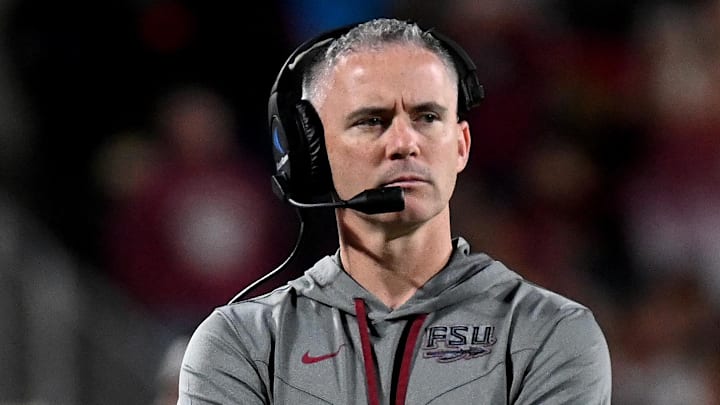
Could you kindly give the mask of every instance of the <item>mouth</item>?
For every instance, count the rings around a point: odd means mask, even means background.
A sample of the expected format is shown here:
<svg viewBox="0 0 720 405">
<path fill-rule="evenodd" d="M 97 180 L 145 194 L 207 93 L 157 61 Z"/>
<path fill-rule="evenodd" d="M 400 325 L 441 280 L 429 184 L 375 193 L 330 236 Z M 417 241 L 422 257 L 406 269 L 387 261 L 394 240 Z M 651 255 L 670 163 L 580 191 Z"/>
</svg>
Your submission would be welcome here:
<svg viewBox="0 0 720 405">
<path fill-rule="evenodd" d="M 398 187 L 407 188 L 419 185 L 420 184 L 428 183 L 427 179 L 417 176 L 409 175 L 407 176 L 399 176 L 381 184 L 381 187 Z"/>
</svg>

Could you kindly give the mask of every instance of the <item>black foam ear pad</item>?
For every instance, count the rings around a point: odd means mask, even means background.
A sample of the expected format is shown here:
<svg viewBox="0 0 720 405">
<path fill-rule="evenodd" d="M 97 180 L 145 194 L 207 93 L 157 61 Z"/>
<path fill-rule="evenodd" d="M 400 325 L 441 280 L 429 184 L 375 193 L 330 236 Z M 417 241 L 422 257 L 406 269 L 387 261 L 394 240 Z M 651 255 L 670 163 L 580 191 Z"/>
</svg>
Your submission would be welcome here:
<svg viewBox="0 0 720 405">
<path fill-rule="evenodd" d="M 318 114 L 308 101 L 302 99 L 302 82 L 305 66 L 313 60 L 335 38 L 347 29 L 341 28 L 307 41 L 296 49 L 287 59 L 273 85 L 268 103 L 268 116 L 272 138 L 275 173 L 272 177 L 274 191 L 282 199 L 292 198 L 301 201 L 311 201 L 318 198 L 323 198 L 333 190 L 330 170 L 324 143 L 324 131 Z"/>
<path fill-rule="evenodd" d="M 298 186 L 307 192 L 311 195 L 323 195 L 331 192 L 333 188 L 331 174 L 324 138 L 324 131 L 322 123 L 317 112 L 310 102 L 306 100 L 300 100 L 295 104 L 296 115 L 295 115 L 299 133 L 304 139 L 303 151 L 298 154 L 304 156 L 307 160 L 305 164 L 307 177 Z"/>
</svg>

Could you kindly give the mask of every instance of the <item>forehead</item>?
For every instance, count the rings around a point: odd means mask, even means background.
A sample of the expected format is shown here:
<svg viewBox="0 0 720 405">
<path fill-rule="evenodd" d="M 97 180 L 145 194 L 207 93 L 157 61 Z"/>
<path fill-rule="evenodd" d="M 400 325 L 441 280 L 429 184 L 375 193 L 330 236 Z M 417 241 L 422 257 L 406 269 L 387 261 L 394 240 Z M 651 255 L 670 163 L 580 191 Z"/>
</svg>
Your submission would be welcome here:
<svg viewBox="0 0 720 405">
<path fill-rule="evenodd" d="M 365 61 L 366 62 L 376 63 L 391 62 L 399 59 L 404 60 L 410 56 L 413 60 L 413 64 L 421 60 L 428 62 L 432 61 L 446 68 L 446 74 L 451 75 L 454 71 L 445 65 L 445 61 L 438 55 L 426 48 L 416 44 L 396 43 L 392 43 L 377 44 L 371 47 L 370 46 L 357 48 L 338 56 L 335 62 L 333 70 L 334 71 L 346 64 L 354 62 L 357 63 Z"/>
<path fill-rule="evenodd" d="M 377 49 L 369 49 L 357 50 L 341 57 L 330 72 L 328 79 L 328 89 L 332 92 L 342 93 L 346 96 L 358 96 L 366 93 L 379 95 L 386 91 L 394 91 L 407 92 L 411 89 L 416 93 L 446 91 L 456 94 L 457 86 L 452 72 L 436 54 L 422 47 L 394 44 L 389 44 Z"/>
</svg>

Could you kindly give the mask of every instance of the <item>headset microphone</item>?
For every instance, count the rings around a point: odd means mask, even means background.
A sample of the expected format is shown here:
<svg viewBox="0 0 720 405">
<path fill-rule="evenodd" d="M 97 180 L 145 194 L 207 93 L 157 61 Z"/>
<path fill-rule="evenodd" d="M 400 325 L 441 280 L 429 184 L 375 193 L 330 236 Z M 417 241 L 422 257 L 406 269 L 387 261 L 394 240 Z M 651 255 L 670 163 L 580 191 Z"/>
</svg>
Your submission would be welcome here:
<svg viewBox="0 0 720 405">
<path fill-rule="evenodd" d="M 341 200 L 329 202 L 309 203 L 304 203 L 296 201 L 291 198 L 287 199 L 289 203 L 298 208 L 348 208 L 368 214 L 375 214 L 401 211 L 405 208 L 404 199 L 404 194 L 401 187 L 383 187 L 365 190 L 349 200 Z"/>
<path fill-rule="evenodd" d="M 299 201 L 306 196 L 301 195 L 300 199 L 293 193 L 287 193 L 288 181 L 285 173 L 281 173 L 276 175 L 271 176 L 272 187 L 273 191 L 279 198 L 297 208 L 303 209 L 322 208 L 350 208 L 368 214 L 375 214 L 402 211 L 404 208 L 404 194 L 401 187 L 384 187 L 369 189 L 362 192 L 348 200 L 341 200 L 336 196 L 333 198 L 329 196 L 323 197 L 322 201 L 317 201 L 317 197 L 313 199 L 315 201 Z"/>
</svg>

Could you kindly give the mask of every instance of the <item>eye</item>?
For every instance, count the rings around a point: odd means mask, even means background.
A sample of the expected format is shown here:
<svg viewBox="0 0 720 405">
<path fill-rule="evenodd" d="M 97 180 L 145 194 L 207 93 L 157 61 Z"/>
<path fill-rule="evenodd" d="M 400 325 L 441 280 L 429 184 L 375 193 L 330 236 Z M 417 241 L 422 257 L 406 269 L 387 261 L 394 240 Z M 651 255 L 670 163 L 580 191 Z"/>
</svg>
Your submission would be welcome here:
<svg viewBox="0 0 720 405">
<path fill-rule="evenodd" d="M 412 117 L 416 125 L 426 125 L 435 126 L 431 124 L 445 121 L 447 117 L 447 108 L 441 104 L 434 102 L 420 103 L 412 109 Z"/>
<path fill-rule="evenodd" d="M 440 119 L 440 118 L 437 114 L 433 113 L 424 113 L 420 115 L 419 119 L 427 123 L 432 123 Z"/>
<path fill-rule="evenodd" d="M 424 112 L 419 114 L 415 117 L 415 121 L 421 124 L 432 124 L 442 119 L 442 118 L 439 114 L 432 112 Z"/>
<path fill-rule="evenodd" d="M 378 117 L 369 117 L 358 120 L 355 124 L 355 126 L 365 126 L 370 127 L 379 126 L 383 125 L 383 121 L 382 118 Z"/>
</svg>

